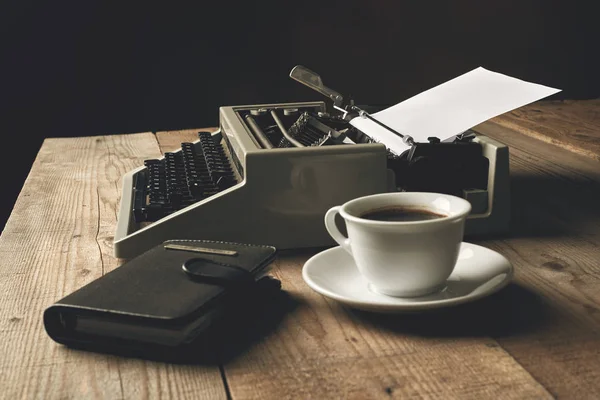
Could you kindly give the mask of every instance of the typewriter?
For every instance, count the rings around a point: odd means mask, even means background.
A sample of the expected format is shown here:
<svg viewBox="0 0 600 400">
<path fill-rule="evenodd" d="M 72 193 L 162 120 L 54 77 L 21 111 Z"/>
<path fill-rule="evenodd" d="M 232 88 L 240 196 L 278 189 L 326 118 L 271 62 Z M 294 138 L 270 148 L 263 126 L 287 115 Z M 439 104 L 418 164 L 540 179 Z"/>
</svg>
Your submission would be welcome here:
<svg viewBox="0 0 600 400">
<path fill-rule="evenodd" d="M 324 85 L 317 74 L 301 66 L 296 66 L 289 76 L 326 96 L 329 101 L 220 107 L 219 112 L 220 129 L 215 133 L 199 132 L 195 142 L 182 143 L 179 150 L 165 153 L 163 158 L 146 160 L 143 166 L 124 174 L 120 207 L 114 241 L 114 255 L 120 258 L 131 258 L 168 239 L 198 239 L 272 245 L 282 249 L 330 246 L 335 244 L 324 228 L 323 216 L 329 208 L 360 196 L 393 191 L 430 191 L 457 195 L 471 202 L 473 210 L 466 223 L 466 235 L 503 233 L 509 229 L 509 170 L 508 147 L 472 130 L 443 141 L 430 137 L 426 143 L 414 143 L 409 135 L 402 139 L 411 147 L 400 155 L 349 123 L 355 117 L 370 118 L 369 107 L 360 107 Z"/>
</svg>

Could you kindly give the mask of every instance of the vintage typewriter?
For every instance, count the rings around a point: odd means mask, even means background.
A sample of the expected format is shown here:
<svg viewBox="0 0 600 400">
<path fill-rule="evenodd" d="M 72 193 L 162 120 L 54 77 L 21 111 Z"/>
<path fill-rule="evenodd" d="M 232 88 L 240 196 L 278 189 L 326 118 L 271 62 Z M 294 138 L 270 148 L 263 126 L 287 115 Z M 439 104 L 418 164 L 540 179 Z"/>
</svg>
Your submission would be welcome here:
<svg viewBox="0 0 600 400">
<path fill-rule="evenodd" d="M 166 240 L 173 239 L 202 239 L 273 245 L 280 249 L 327 246 L 335 244 L 324 228 L 323 217 L 328 208 L 359 196 L 392 191 L 429 191 L 454 194 L 470 200 L 473 209 L 466 226 L 466 235 L 506 232 L 509 220 L 509 176 L 507 147 L 475 131 L 468 131 L 445 141 L 430 137 L 427 143 L 413 143 L 408 135 L 404 139 L 411 149 L 399 155 L 349 123 L 355 117 L 371 118 L 368 107 L 357 107 L 352 101 L 346 102 L 340 94 L 324 86 L 318 74 L 298 65 L 290 72 L 291 77 L 328 97 L 333 103 L 313 102 L 220 107 L 220 128 L 216 133 L 200 132 L 194 143 L 183 143 L 177 151 L 166 153 L 161 159 L 146 160 L 144 165 L 124 175 L 121 202 L 114 242 L 115 257 L 131 258 Z"/>
</svg>

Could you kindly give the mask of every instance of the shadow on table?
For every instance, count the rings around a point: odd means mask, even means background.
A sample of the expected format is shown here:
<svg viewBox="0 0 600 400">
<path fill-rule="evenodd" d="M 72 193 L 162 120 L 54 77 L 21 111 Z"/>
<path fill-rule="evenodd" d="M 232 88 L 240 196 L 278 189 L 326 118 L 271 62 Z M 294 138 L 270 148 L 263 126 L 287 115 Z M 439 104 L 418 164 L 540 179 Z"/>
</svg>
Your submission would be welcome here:
<svg viewBox="0 0 600 400">
<path fill-rule="evenodd" d="M 137 345 L 133 342 L 129 346 L 120 344 L 115 346 L 109 345 L 98 346 L 93 344 L 81 345 L 72 349 L 103 353 L 125 357 L 178 364 L 203 365 L 220 365 L 231 361 L 262 341 L 274 331 L 285 316 L 297 307 L 298 301 L 284 291 L 278 291 L 263 298 L 259 301 L 246 302 L 230 312 L 218 321 L 212 324 L 210 328 L 191 343 L 177 348 L 163 346 Z"/>
<path fill-rule="evenodd" d="M 600 200 L 600 182 L 586 176 L 571 177 L 552 175 L 543 176 L 526 174 L 516 174 L 511 177 L 511 230 L 510 237 L 548 237 L 565 236 L 592 221 L 600 219 L 600 209 L 597 205 Z"/>
<path fill-rule="evenodd" d="M 512 283 L 498 293 L 475 302 L 454 307 L 409 314 L 378 314 L 355 310 L 350 311 L 355 316 L 366 323 L 378 329 L 383 329 L 403 334 L 410 334 L 429 337 L 462 337 L 485 336 L 496 338 L 523 334 L 543 329 L 550 323 L 552 318 L 550 308 L 539 296 L 518 284 Z"/>
</svg>

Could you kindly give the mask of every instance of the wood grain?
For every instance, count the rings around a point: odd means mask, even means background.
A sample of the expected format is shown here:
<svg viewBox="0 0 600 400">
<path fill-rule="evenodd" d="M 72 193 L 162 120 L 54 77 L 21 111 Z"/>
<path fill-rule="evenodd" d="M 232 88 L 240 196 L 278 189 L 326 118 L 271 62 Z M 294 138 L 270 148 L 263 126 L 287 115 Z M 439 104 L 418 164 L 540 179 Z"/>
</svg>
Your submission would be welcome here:
<svg viewBox="0 0 600 400">
<path fill-rule="evenodd" d="M 55 343 L 46 335 L 42 323 L 42 311 L 54 302 L 118 266 L 118 261 L 112 257 L 112 242 L 121 188 L 121 177 L 125 172 L 143 164 L 143 159 L 160 155 L 156 140 L 152 133 L 45 140 L 0 239 L 0 328 L 3 340 L 0 344 L 0 397 L 8 399 L 27 398 L 105 398 L 115 399 L 175 397 L 180 398 L 224 398 L 226 394 L 218 367 L 180 366 L 71 350 Z"/>
<path fill-rule="evenodd" d="M 550 394 L 489 336 L 459 338 L 455 336 L 424 338 L 414 334 L 408 335 L 388 320 L 372 319 L 369 315 L 353 312 L 325 299 L 308 288 L 301 276 L 302 265 L 315 251 L 308 251 L 298 255 L 282 255 L 276 263 L 274 272 L 282 282 L 284 290 L 289 294 L 289 311 L 283 315 L 271 332 L 259 334 L 254 344 L 224 367 L 232 398 L 375 398 L 391 395 L 395 397 L 454 398 L 479 398 L 500 395 L 510 398 L 548 398 Z M 156 133 L 162 152 L 171 150 L 175 144 L 194 139 L 196 130 Z M 256 321 L 248 330 L 261 332 L 261 325 L 273 325 L 272 316 L 266 311 L 265 319 Z M 281 312 L 271 312 L 279 316 Z"/>
<path fill-rule="evenodd" d="M 553 144 L 585 156 L 600 160 L 600 99 L 592 100 L 577 100 L 541 101 L 504 114 L 491 120 L 495 123 L 511 130 L 542 141 Z"/>
<path fill-rule="evenodd" d="M 0 239 L 0 366 L 0 398 L 228 398 L 371 398 L 600 398 L 600 178 L 600 149 L 593 138 L 598 137 L 598 101 L 574 102 L 540 102 L 502 116 L 479 127 L 486 134 L 510 146 L 511 159 L 512 231 L 505 237 L 469 239 L 503 253 L 515 265 L 515 282 L 495 295 L 474 303 L 434 313 L 388 316 L 354 311 L 315 293 L 305 285 L 300 274 L 303 263 L 319 249 L 281 253 L 273 272 L 282 280 L 284 293 L 239 335 L 249 339 L 220 366 L 174 365 L 70 350 L 53 342 L 44 332 L 40 316 L 45 308 L 65 295 L 118 266 L 119 262 L 112 257 L 112 241 L 123 174 L 162 152 L 178 149 L 181 142 L 197 140 L 197 130 L 45 140 Z"/>
<path fill-rule="evenodd" d="M 594 159 L 522 135 L 501 125 L 489 122 L 479 127 L 480 131 L 510 146 L 511 156 L 512 228 L 510 237 L 499 240 L 486 240 L 483 244 L 502 253 L 510 259 L 516 270 L 516 280 L 527 294 L 521 293 L 523 304 L 515 304 L 513 319 L 515 323 L 532 324 L 532 329 L 522 335 L 505 335 L 494 338 L 552 393 L 560 398 L 600 398 L 600 261 L 600 163 Z"/>
<path fill-rule="evenodd" d="M 496 396 L 507 398 L 550 398 L 549 393 L 525 370 L 492 339 L 485 335 L 446 335 L 444 325 L 437 326 L 437 334 L 423 334 L 407 329 L 415 322 L 411 316 L 378 316 L 351 310 L 312 292 L 302 280 L 301 270 L 307 256 L 284 256 L 277 263 L 276 275 L 283 281 L 283 287 L 293 299 L 296 307 L 283 320 L 275 331 L 238 359 L 224 366 L 232 395 L 247 398 L 353 398 L 359 399 L 391 397 L 398 398 L 490 398 Z M 434 326 L 439 314 L 428 315 Z"/>
<path fill-rule="evenodd" d="M 218 128 L 213 127 L 211 128 L 206 128 L 192 129 L 168 131 L 164 131 L 156 132 L 156 137 L 159 143 L 160 148 L 162 153 L 176 150 L 181 148 L 181 143 L 186 142 L 193 142 L 198 140 L 198 132 L 202 131 L 215 132 Z"/>
</svg>

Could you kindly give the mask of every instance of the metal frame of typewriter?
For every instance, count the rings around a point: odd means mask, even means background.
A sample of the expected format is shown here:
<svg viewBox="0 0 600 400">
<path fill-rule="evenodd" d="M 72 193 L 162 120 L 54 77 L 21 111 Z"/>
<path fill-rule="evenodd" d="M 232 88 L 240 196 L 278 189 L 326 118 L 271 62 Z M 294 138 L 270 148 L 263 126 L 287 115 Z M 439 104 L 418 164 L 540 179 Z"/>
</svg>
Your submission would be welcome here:
<svg viewBox="0 0 600 400">
<path fill-rule="evenodd" d="M 326 110 L 325 102 L 310 102 L 226 107 L 220 107 L 220 130 L 213 134 L 213 139 L 222 145 L 231 161 L 242 173 L 237 184 L 144 226 L 134 222 L 133 207 L 136 175 L 147 167 L 140 167 L 123 175 L 121 204 L 114 240 L 114 255 L 120 258 L 131 258 L 166 240 L 173 239 L 199 239 L 273 245 L 280 249 L 332 246 L 334 242 L 326 232 L 322 218 L 329 208 L 360 196 L 397 190 L 394 184 L 394 173 L 387 168 L 386 147 L 378 143 L 326 146 L 318 147 L 262 149 L 238 113 L 259 108 Z M 474 140 L 482 145 L 483 155 L 489 160 L 488 191 L 465 192 L 463 196 L 473 204 L 473 211 L 466 223 L 466 235 L 504 232 L 508 230 L 510 201 L 509 190 L 508 147 L 485 136 L 479 134 Z"/>
</svg>

